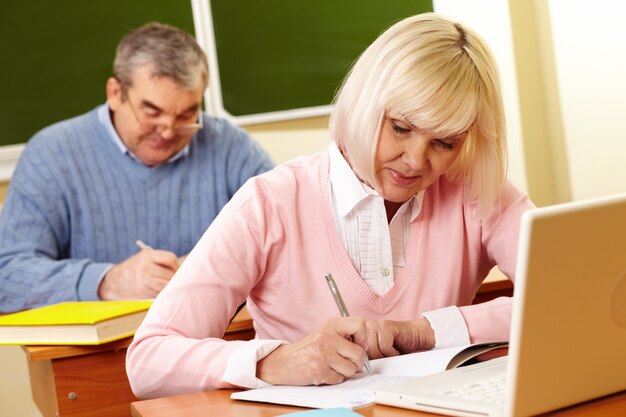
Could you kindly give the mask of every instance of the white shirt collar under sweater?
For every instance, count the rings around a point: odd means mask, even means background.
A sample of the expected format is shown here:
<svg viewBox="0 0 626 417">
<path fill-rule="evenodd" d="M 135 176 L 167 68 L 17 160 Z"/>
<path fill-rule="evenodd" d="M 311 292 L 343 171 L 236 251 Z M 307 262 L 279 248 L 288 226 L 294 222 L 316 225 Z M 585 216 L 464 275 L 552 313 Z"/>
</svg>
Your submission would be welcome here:
<svg viewBox="0 0 626 417">
<path fill-rule="evenodd" d="M 128 155 L 138 162 L 145 165 L 133 152 L 128 149 L 119 136 L 113 125 L 109 106 L 108 103 L 100 106 L 98 110 L 98 119 L 105 127 L 111 139 L 123 154 L 127 154 Z M 189 150 L 189 143 L 184 148 L 167 160 L 167 163 L 171 163 L 188 154 Z"/>
<path fill-rule="evenodd" d="M 410 223 L 419 215 L 423 196 L 423 190 L 402 205 L 388 225 L 383 198 L 373 189 L 360 181 L 340 152 L 335 143 L 331 143 L 329 147 L 330 166 L 329 175 L 332 191 L 335 222 L 342 241 L 354 266 L 369 287 L 377 294 L 384 295 L 393 285 L 395 271 L 405 266 L 405 253 Z"/>
</svg>

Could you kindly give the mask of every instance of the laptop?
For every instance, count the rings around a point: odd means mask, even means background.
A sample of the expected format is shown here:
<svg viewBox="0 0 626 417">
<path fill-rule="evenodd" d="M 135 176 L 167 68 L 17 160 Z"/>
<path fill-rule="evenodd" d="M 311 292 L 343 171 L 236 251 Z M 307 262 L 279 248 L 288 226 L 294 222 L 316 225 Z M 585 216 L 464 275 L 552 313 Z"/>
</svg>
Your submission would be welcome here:
<svg viewBox="0 0 626 417">
<path fill-rule="evenodd" d="M 530 416 L 554 410 L 617 392 L 626 390 L 626 193 L 534 209 L 524 213 L 521 224 L 509 350 L 508 356 L 462 367 L 428 376 L 415 378 L 376 389 L 373 397 L 377 403 L 455 416 Z M 485 393 L 500 386 L 501 394 L 488 400 Z"/>
</svg>

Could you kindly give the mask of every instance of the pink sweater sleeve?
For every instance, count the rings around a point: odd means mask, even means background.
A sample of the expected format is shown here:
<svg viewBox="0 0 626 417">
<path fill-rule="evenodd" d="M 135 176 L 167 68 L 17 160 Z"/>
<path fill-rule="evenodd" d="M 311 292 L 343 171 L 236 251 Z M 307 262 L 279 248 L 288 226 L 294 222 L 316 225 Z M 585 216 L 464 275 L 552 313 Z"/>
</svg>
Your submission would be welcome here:
<svg viewBox="0 0 626 417">
<path fill-rule="evenodd" d="M 271 253 L 272 239 L 279 234 L 271 227 L 278 222 L 272 222 L 267 216 L 263 195 L 258 192 L 259 182 L 249 181 L 223 210 L 194 248 L 166 288 L 158 295 L 128 349 L 126 361 L 127 372 L 134 394 L 141 398 L 160 397 L 189 392 L 233 387 L 222 379 L 229 355 L 242 344 L 251 342 L 237 341 L 225 341 L 221 339 L 235 310 L 245 299 L 266 264 L 265 255 Z"/>
<path fill-rule="evenodd" d="M 526 195 L 507 182 L 503 190 L 500 203 L 482 223 L 482 246 L 487 253 L 487 257 L 493 261 L 506 276 L 514 282 L 515 276 L 519 230 L 522 213 L 530 208 L 534 207 Z M 460 310 L 466 323 L 470 337 L 472 343 L 496 340 L 508 340 L 512 308 L 512 299 L 508 297 L 501 297 L 484 303 L 461 307 Z"/>
</svg>

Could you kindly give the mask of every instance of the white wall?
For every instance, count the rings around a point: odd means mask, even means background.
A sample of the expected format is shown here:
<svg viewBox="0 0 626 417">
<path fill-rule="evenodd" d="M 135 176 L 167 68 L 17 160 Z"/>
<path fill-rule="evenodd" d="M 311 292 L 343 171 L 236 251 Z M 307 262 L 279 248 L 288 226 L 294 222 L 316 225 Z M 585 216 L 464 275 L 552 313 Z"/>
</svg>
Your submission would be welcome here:
<svg viewBox="0 0 626 417">
<path fill-rule="evenodd" d="M 26 355 L 22 348 L 18 346 L 0 346 L 0 416 L 13 417 L 42 417 L 32 398 Z"/>
<path fill-rule="evenodd" d="M 328 117 L 316 117 L 312 118 L 264 124 L 243 126 L 268 152 L 276 163 L 282 163 L 302 155 L 312 154 L 327 148 L 329 143 L 328 121 Z"/>
<path fill-rule="evenodd" d="M 569 169 L 572 199 L 576 200 L 626 191 L 626 3 L 612 0 L 549 0 L 549 11 L 551 20 L 554 54 Z"/>
</svg>

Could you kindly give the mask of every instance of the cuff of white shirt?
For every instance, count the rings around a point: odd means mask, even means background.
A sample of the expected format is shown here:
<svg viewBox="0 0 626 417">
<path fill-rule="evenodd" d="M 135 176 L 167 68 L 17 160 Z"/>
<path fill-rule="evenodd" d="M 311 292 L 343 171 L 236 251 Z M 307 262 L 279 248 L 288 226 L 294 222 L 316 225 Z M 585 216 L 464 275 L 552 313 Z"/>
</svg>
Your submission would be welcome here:
<svg viewBox="0 0 626 417">
<path fill-rule="evenodd" d="M 259 388 L 271 385 L 257 378 L 256 377 L 256 366 L 258 361 L 262 359 L 278 347 L 287 342 L 271 340 L 256 340 L 251 340 L 237 348 L 229 355 L 222 379 L 226 382 L 244 388 Z"/>
<path fill-rule="evenodd" d="M 433 329 L 436 343 L 434 348 L 442 348 L 456 346 L 466 345 L 470 343 L 469 333 L 464 319 L 458 307 L 454 306 L 447 307 L 423 313 L 423 317 L 427 319 Z"/>
</svg>

